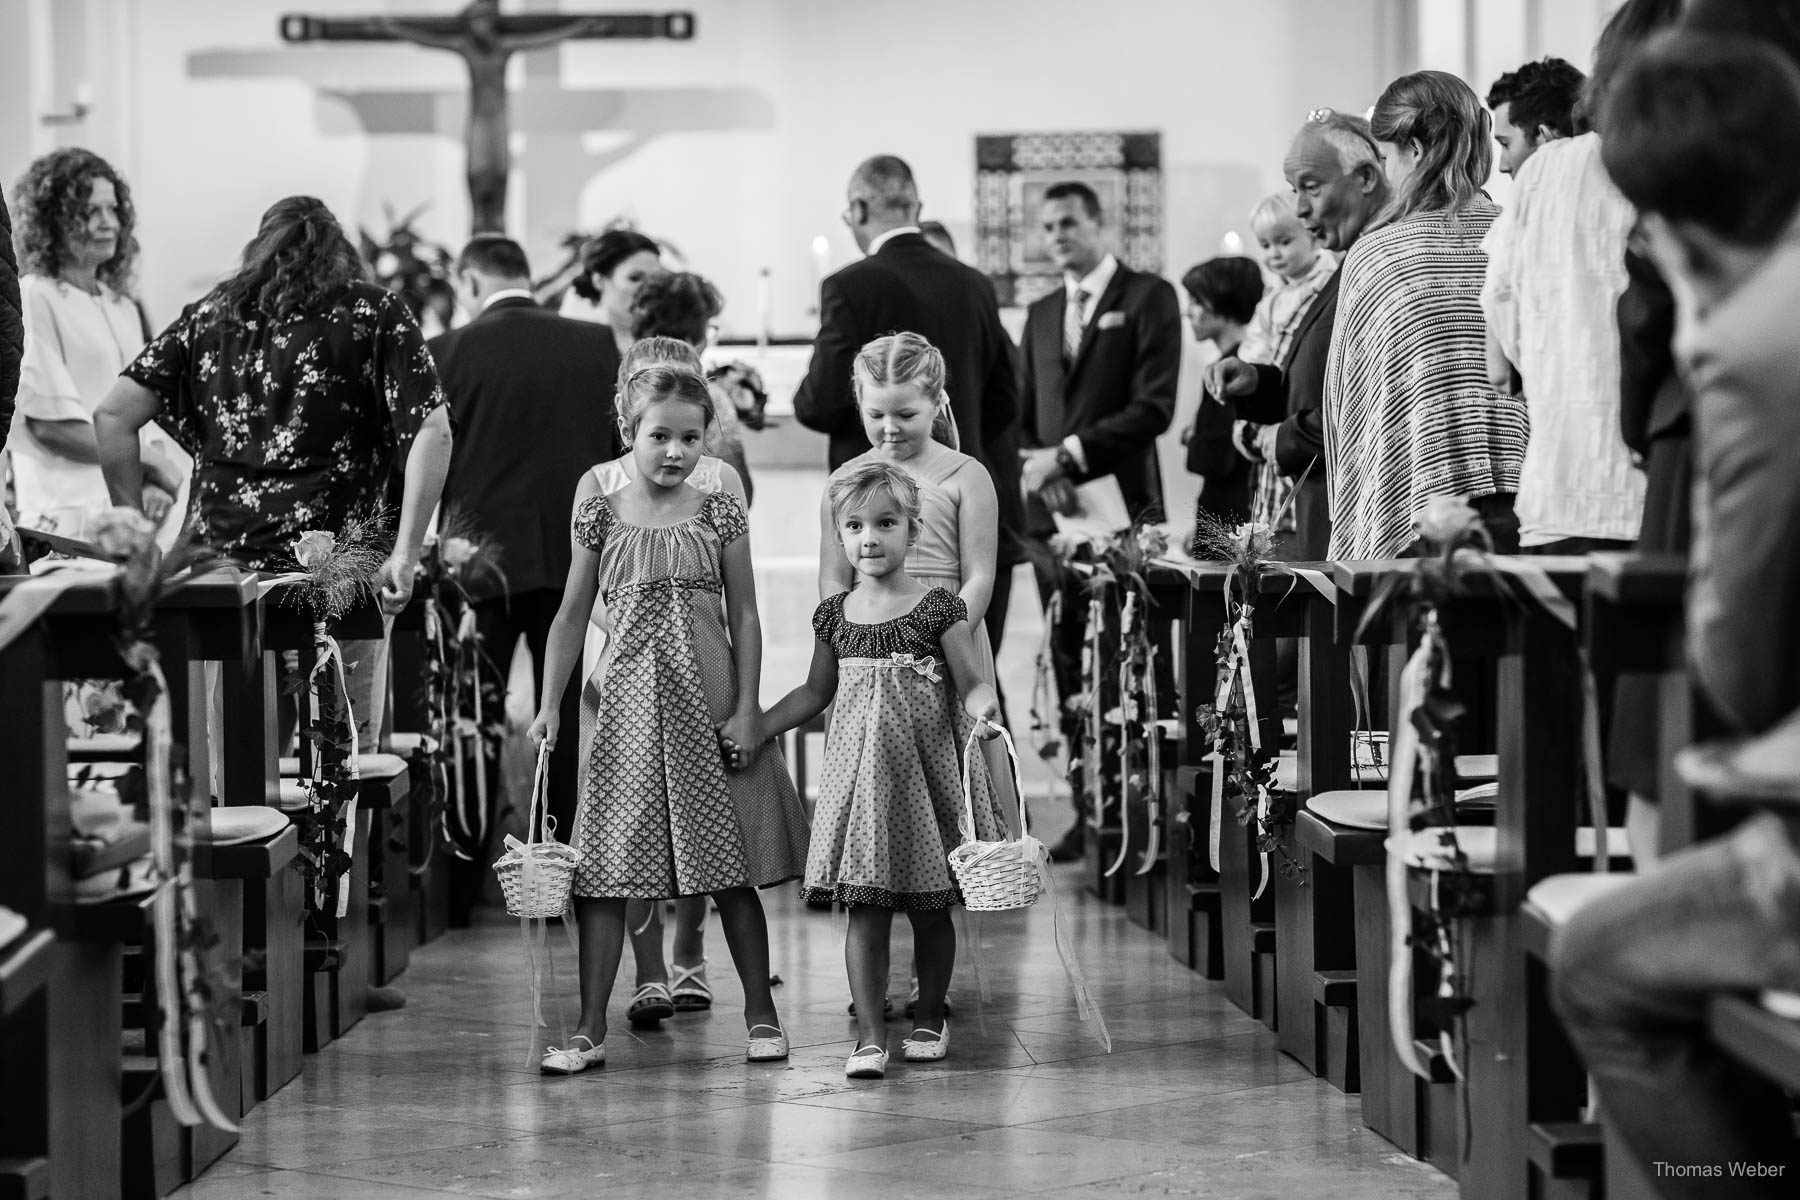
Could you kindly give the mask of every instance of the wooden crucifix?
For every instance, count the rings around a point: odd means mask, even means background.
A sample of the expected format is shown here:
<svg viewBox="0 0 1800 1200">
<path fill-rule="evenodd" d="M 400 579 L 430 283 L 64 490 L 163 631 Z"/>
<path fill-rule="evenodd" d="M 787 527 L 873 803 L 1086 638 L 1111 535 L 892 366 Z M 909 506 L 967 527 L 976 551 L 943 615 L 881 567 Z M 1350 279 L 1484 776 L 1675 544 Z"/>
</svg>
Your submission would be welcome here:
<svg viewBox="0 0 1800 1200">
<path fill-rule="evenodd" d="M 507 181 L 511 163 L 505 66 L 514 52 L 542 49 L 573 39 L 692 39 L 695 20 L 691 12 L 578 15 L 554 13 L 502 15 L 498 0 L 475 0 L 453 17 L 398 17 L 322 18 L 287 14 L 280 18 L 280 35 L 286 42 L 339 41 L 409 42 L 422 47 L 456 52 L 466 62 L 470 81 L 469 111 L 466 135 L 467 175 L 474 232 L 504 232 Z"/>
</svg>

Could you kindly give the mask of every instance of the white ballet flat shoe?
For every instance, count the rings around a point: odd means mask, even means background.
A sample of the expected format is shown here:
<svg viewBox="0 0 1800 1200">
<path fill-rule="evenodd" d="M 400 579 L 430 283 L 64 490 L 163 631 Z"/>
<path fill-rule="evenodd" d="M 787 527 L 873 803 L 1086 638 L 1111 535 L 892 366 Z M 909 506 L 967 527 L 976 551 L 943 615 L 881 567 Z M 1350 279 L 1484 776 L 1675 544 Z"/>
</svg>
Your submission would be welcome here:
<svg viewBox="0 0 1800 1200">
<path fill-rule="evenodd" d="M 571 1075 L 605 1063 L 606 1053 L 604 1039 L 597 1045 L 583 1035 L 576 1035 L 569 1040 L 569 1044 L 563 1048 L 549 1047 L 539 1066 L 543 1074 Z M 574 1045 L 577 1041 L 586 1043 L 587 1049 L 581 1049 Z"/>
<path fill-rule="evenodd" d="M 904 1040 L 902 1044 L 903 1059 L 908 1062 L 931 1062 L 946 1059 L 949 1040 L 947 1017 L 941 1032 L 932 1040 L 920 1040 L 917 1035 L 937 1032 L 926 1028 L 915 1028 L 913 1032 L 915 1036 Z"/>
<path fill-rule="evenodd" d="M 784 1060 L 789 1057 L 789 1043 L 784 1031 L 777 1025 L 759 1024 L 752 1027 L 747 1041 L 746 1060 L 750 1062 L 764 1062 Z M 774 1030 L 774 1036 L 758 1035 L 759 1030 Z"/>
<path fill-rule="evenodd" d="M 866 1079 L 879 1079 L 884 1077 L 889 1053 L 883 1048 L 878 1046 L 858 1047 L 847 1061 L 845 1073 L 847 1078 Z"/>
</svg>

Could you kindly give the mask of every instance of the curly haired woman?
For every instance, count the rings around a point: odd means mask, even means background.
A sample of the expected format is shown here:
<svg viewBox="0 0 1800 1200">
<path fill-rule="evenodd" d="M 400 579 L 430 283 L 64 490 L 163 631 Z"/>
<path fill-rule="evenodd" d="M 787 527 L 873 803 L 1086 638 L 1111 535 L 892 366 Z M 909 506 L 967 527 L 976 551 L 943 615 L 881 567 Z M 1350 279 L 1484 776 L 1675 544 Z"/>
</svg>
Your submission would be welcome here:
<svg viewBox="0 0 1800 1200">
<path fill-rule="evenodd" d="M 93 415 L 121 370 L 132 361 L 146 340 L 144 314 L 130 293 L 138 249 L 130 187 L 105 160 L 85 149 L 63 147 L 33 161 L 15 188 L 14 238 L 20 267 L 25 346 L 11 439 L 16 497 L 23 525 L 78 538 L 87 536 L 89 519 L 110 505 L 94 434 Z M 176 503 L 189 474 L 190 460 L 159 431 L 147 431 L 140 441 L 147 515 L 167 523 L 165 538 L 172 538 L 181 521 Z"/>
</svg>

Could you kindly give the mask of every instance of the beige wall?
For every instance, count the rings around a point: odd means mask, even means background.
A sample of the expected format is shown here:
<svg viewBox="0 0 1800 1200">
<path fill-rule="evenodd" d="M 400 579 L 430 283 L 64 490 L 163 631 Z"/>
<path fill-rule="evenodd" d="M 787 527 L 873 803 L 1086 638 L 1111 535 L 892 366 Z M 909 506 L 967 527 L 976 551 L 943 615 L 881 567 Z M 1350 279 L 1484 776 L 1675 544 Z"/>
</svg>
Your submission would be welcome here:
<svg viewBox="0 0 1800 1200">
<path fill-rule="evenodd" d="M 810 242 L 825 235 L 830 269 L 856 253 L 838 220 L 845 174 L 862 155 L 885 149 L 911 159 L 928 207 L 966 243 L 972 230 L 973 136 L 1040 129 L 1155 129 L 1165 137 L 1167 265 L 1171 275 L 1213 253 L 1259 195 L 1279 185 L 1280 150 L 1308 107 L 1365 105 L 1398 68 L 1406 0 L 1120 0 L 1079 6 L 1038 0 L 918 0 L 899 6 L 859 0 L 692 0 L 700 36 L 689 44 L 587 44 L 515 62 L 517 158 L 512 220 L 538 262 L 547 266 L 561 233 L 623 212 L 675 244 L 728 294 L 727 330 L 755 327 L 758 271 L 769 268 L 776 331 L 806 333 L 815 292 Z M 30 95 L 60 106 L 85 82 L 95 106 L 83 125 L 51 128 L 0 117 L 0 178 L 15 180 L 29 154 L 59 143 L 84 143 L 119 162 L 137 191 L 142 224 L 145 299 L 160 320 L 229 266 L 268 201 L 295 190 L 318 193 L 348 221 L 381 226 L 384 200 L 404 210 L 429 199 L 426 230 L 453 245 L 467 227 L 461 168 L 461 66 L 448 56 L 400 47 L 284 48 L 275 35 L 278 13 L 450 12 L 451 0 L 0 0 L 6 22 L 55 47 L 49 65 L 34 60 Z M 529 0 L 512 8 L 556 8 L 550 0 Z"/>
</svg>

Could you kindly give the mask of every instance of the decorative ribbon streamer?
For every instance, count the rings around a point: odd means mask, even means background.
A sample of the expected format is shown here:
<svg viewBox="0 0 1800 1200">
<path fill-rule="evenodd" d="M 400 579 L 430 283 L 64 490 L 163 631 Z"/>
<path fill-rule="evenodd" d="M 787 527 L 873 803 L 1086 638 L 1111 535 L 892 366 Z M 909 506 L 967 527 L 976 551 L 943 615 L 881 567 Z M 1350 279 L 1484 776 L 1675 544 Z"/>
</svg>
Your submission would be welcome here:
<svg viewBox="0 0 1800 1200">
<path fill-rule="evenodd" d="M 1209 861 L 1214 873 L 1221 871 L 1221 843 L 1224 801 L 1224 779 L 1226 771 L 1223 755 L 1215 750 L 1203 760 L 1212 763 L 1211 806 L 1209 825 Z"/>
<path fill-rule="evenodd" d="M 931 682 L 936 683 L 942 682 L 942 677 L 937 670 L 937 660 L 931 655 L 919 656 L 910 653 L 895 653 L 890 656 L 894 663 L 904 668 L 911 669 L 917 674 Z"/>
<path fill-rule="evenodd" d="M 153 860 L 159 881 L 152 899 L 158 1002 L 163 1017 L 159 1031 L 159 1064 L 173 1116 L 182 1124 L 193 1126 L 204 1122 L 226 1132 L 237 1132 L 237 1125 L 222 1112 L 214 1096 L 204 1060 L 208 1042 L 207 1010 L 200 992 L 201 964 L 192 939 L 181 936 L 182 925 L 191 930 L 199 921 L 189 859 L 175 854 L 173 822 L 174 799 L 171 789 L 172 723 L 166 678 L 153 656 L 145 662 L 157 694 L 145 716 L 146 781 L 152 829 Z M 182 1049 L 182 1026 L 186 1029 L 185 1055 Z"/>
<path fill-rule="evenodd" d="M 1148 825 L 1147 845 L 1137 875 L 1147 875 L 1153 868 L 1160 849 L 1160 828 L 1163 818 L 1161 798 L 1162 773 L 1161 764 L 1161 727 L 1156 680 L 1155 661 L 1158 647 L 1152 643 L 1148 649 L 1143 677 L 1143 705 L 1147 718 L 1140 722 L 1147 736 L 1145 782 Z"/>
<path fill-rule="evenodd" d="M 1128 590 L 1122 610 L 1119 673 L 1119 797 L 1120 829 L 1119 850 L 1116 859 L 1103 873 L 1104 877 L 1111 877 L 1123 867 L 1128 857 L 1130 845 L 1131 732 L 1134 721 L 1134 693 L 1131 642 L 1136 626 L 1137 594 Z"/>
<path fill-rule="evenodd" d="M 1411 715 L 1422 705 L 1430 685 L 1432 655 L 1447 663 L 1447 651 L 1436 623 L 1428 623 L 1420 645 L 1408 661 L 1401 675 L 1399 705 L 1394 715 L 1388 786 L 1389 834 L 1386 861 L 1386 886 L 1390 913 L 1389 1022 L 1391 1040 L 1401 1064 L 1418 1077 L 1429 1080 L 1430 1072 L 1417 1056 L 1415 1043 L 1412 950 L 1409 944 L 1412 920 L 1407 888 L 1408 866 L 1407 849 L 1412 839 L 1410 817 L 1412 787 L 1422 751 Z M 1440 682 L 1448 681 L 1440 671 Z"/>
<path fill-rule="evenodd" d="M 333 669 L 343 711 L 343 718 L 350 735 L 348 770 L 351 781 L 360 780 L 360 748 L 355 714 L 351 705 L 344 662 L 339 644 L 329 633 L 324 621 L 314 621 L 313 628 L 315 659 L 308 681 L 309 700 L 318 719 L 323 720 L 323 701 L 319 677 L 329 667 Z M 343 808 L 345 826 L 342 846 L 347 857 L 353 858 L 355 825 L 358 799 L 357 789 L 352 787 Z M 336 916 L 342 920 L 348 913 L 350 866 L 346 867 L 337 885 Z M 312 759 L 312 776 L 315 783 L 324 783 L 324 769 L 321 756 L 315 753 Z M 315 891 L 322 909 L 327 899 L 322 883 Z"/>
<path fill-rule="evenodd" d="M 459 649 L 458 670 L 462 672 L 465 652 L 471 654 L 472 666 L 468 669 L 473 711 L 475 762 L 474 770 L 476 803 L 473 844 L 479 846 L 486 842 L 489 807 L 485 749 L 482 740 L 482 689 L 480 676 L 478 631 L 473 607 L 465 605 L 460 615 L 456 635 Z M 466 736 L 459 719 L 456 742 L 458 762 L 461 761 Z"/>
<path fill-rule="evenodd" d="M 1097 593 L 1090 598 L 1086 645 L 1084 649 L 1084 683 L 1087 694 L 1087 722 L 1090 744 L 1082 754 L 1083 777 L 1089 809 L 1088 822 L 1097 833 L 1104 823 L 1103 773 L 1101 763 L 1103 739 L 1101 628 L 1104 617 L 1104 608 L 1101 596 Z"/>
</svg>

